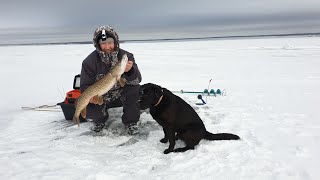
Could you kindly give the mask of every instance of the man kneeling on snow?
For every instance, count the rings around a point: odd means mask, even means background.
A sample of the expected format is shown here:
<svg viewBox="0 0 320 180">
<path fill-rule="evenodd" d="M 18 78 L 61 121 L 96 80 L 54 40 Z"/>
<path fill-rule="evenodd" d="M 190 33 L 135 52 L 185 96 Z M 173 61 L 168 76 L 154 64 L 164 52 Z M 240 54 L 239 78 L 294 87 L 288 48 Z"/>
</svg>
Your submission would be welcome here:
<svg viewBox="0 0 320 180">
<path fill-rule="evenodd" d="M 94 46 L 96 49 L 83 60 L 80 81 L 80 91 L 82 92 L 101 78 L 110 71 L 110 70 L 121 58 L 126 53 L 128 57 L 128 61 L 125 72 L 122 76 L 126 81 L 124 88 L 117 84 L 109 91 L 103 95 L 103 105 L 98 105 L 98 97 L 93 97 L 87 107 L 87 111 L 86 118 L 93 119 L 94 124 L 92 130 L 96 132 L 100 132 L 103 129 L 108 118 L 108 109 L 115 107 L 123 107 L 122 121 L 125 126 L 127 133 L 131 135 L 139 133 L 137 123 L 140 117 L 140 109 L 138 108 L 136 103 L 139 96 L 139 90 L 141 79 L 141 75 L 132 53 L 131 53 L 119 48 L 119 39 L 117 34 L 111 26 L 101 26 L 96 29 L 94 33 L 93 42 Z"/>
</svg>

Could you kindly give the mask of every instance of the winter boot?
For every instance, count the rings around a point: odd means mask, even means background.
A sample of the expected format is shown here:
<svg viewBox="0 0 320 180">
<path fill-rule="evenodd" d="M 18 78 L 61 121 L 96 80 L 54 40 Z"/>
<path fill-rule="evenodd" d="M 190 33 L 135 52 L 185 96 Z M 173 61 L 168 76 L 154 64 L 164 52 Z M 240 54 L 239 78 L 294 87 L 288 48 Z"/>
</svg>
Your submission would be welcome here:
<svg viewBox="0 0 320 180">
<path fill-rule="evenodd" d="M 125 125 L 126 132 L 130 135 L 134 135 L 139 133 L 138 125 L 136 123 L 133 123 Z"/>
<path fill-rule="evenodd" d="M 104 128 L 105 124 L 103 123 L 96 123 L 98 124 L 94 124 L 91 128 L 92 131 L 99 132 Z"/>
</svg>

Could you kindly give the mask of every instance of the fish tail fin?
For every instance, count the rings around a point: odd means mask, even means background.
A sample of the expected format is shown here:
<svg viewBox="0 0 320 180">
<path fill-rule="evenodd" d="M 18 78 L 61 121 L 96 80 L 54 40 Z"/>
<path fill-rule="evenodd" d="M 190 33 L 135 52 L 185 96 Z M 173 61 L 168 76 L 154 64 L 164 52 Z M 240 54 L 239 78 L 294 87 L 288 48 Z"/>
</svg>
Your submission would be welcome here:
<svg viewBox="0 0 320 180">
<path fill-rule="evenodd" d="M 79 115 L 75 114 L 74 114 L 73 118 L 73 122 L 79 126 L 77 127 L 80 127 L 79 123 L 80 125 Z"/>
<path fill-rule="evenodd" d="M 73 119 L 72 119 L 74 123 L 78 125 L 78 127 L 80 127 L 79 123 L 80 123 L 79 117 L 80 115 L 77 111 L 76 109 L 76 112 L 74 114 Z M 74 102 L 74 107 L 77 108 L 78 100 L 77 98 Z"/>
</svg>

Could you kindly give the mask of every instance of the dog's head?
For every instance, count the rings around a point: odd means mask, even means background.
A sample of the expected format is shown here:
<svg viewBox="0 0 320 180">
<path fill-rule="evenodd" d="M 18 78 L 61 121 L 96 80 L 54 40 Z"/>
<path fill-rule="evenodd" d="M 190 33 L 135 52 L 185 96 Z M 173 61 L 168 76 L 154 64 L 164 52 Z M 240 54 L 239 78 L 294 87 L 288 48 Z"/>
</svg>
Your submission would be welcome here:
<svg viewBox="0 0 320 180">
<path fill-rule="evenodd" d="M 159 101 L 160 97 L 163 95 L 163 91 L 161 87 L 157 85 L 150 83 L 148 83 L 141 86 L 140 85 L 139 96 L 138 105 L 142 111 L 143 110 L 149 108 L 156 105 Z"/>
</svg>

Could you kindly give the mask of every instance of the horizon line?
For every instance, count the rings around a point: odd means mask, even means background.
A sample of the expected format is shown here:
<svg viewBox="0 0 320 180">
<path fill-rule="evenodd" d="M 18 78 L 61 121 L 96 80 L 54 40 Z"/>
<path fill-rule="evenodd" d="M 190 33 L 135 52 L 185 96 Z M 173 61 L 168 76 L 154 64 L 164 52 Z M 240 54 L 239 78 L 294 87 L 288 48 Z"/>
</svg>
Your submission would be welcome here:
<svg viewBox="0 0 320 180">
<path fill-rule="evenodd" d="M 251 35 L 245 35 L 225 36 L 217 36 L 197 37 L 176 38 L 146 39 L 140 39 L 124 40 L 120 40 L 120 43 L 141 42 L 147 42 L 176 41 L 200 40 L 213 39 L 228 39 L 235 38 L 233 39 L 250 38 L 271 37 L 280 37 L 301 36 L 320 36 L 320 32 L 316 33 L 296 33 L 276 34 L 271 34 Z M 20 43 L 4 44 L 0 44 L 0 46 L 19 46 L 40 45 L 57 45 L 78 44 L 92 44 L 92 41 L 71 41 L 69 42 L 60 42 L 44 43 L 46 42 L 38 43 Z"/>
</svg>

